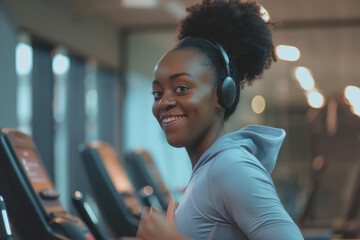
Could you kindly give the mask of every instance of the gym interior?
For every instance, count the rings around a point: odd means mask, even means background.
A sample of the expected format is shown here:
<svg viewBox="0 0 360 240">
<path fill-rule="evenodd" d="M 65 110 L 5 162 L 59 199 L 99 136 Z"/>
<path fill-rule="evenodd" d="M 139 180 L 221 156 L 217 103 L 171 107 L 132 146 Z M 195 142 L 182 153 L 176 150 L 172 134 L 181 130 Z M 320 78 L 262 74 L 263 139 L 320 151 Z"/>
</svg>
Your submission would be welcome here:
<svg viewBox="0 0 360 240">
<path fill-rule="evenodd" d="M 191 163 L 185 149 L 170 147 L 151 110 L 154 101 L 151 91 L 154 67 L 160 57 L 175 45 L 177 22 L 186 15 L 185 9 L 199 0 L 101 0 L 0 0 L 0 200 L 0 207 L 4 209 L 0 235 L 0 239 L 117 239 L 136 236 L 143 206 L 150 206 L 165 211 L 170 198 L 180 201 L 192 173 Z M 271 176 L 282 204 L 301 230 L 305 239 L 360 239 L 360 43 L 360 0 L 318 0 L 258 0 L 264 11 L 263 17 L 277 22 L 272 34 L 278 60 L 262 75 L 262 79 L 244 88 L 236 111 L 224 127 L 227 133 L 250 125 L 264 125 L 285 129 L 286 136 Z"/>
</svg>

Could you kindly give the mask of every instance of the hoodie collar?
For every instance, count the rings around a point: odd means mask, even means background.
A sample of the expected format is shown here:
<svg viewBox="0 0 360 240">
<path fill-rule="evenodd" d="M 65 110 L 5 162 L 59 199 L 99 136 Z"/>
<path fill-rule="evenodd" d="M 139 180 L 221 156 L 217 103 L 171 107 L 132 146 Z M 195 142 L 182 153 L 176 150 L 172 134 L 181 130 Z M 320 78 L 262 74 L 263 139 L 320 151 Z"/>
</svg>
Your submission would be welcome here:
<svg viewBox="0 0 360 240">
<path fill-rule="evenodd" d="M 269 173 L 273 170 L 281 146 L 286 134 L 284 130 L 276 128 L 263 126 L 254 125 L 250 125 L 239 130 L 225 135 L 216 140 L 201 156 L 199 160 L 195 166 L 193 170 L 192 177 L 198 169 L 209 161 L 215 156 L 222 151 L 240 146 L 244 147 L 250 154 L 254 155 Z"/>
</svg>

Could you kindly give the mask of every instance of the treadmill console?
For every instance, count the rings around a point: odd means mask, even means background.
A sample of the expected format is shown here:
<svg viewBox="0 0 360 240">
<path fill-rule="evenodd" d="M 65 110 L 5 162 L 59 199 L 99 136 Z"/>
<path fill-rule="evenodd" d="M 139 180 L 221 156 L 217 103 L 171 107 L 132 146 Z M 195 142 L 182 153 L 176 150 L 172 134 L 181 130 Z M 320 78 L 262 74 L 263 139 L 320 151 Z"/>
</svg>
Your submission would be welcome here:
<svg viewBox="0 0 360 240">
<path fill-rule="evenodd" d="M 22 239 L 82 239 L 87 240 L 94 239 L 87 228 L 79 218 L 67 214 L 58 199 L 59 195 L 52 184 L 42 164 L 35 145 L 31 137 L 21 132 L 14 129 L 1 129 L 0 134 L 0 173 L 1 177 L 0 186 L 0 191 L 7 200 L 8 206 L 8 210 L 10 217 L 13 221 L 13 225 L 16 232 Z"/>
<path fill-rule="evenodd" d="M 40 159 L 37 154 L 35 146 L 32 146 L 28 143 L 19 144 L 18 139 L 10 135 L 10 139 L 15 143 L 14 147 L 21 166 L 35 191 L 38 195 L 44 207 L 46 212 L 50 217 L 55 215 L 58 213 L 63 213 L 64 209 L 58 200 L 59 194 L 55 190 L 51 182 L 48 177 L 42 164 L 39 160 Z"/>
</svg>

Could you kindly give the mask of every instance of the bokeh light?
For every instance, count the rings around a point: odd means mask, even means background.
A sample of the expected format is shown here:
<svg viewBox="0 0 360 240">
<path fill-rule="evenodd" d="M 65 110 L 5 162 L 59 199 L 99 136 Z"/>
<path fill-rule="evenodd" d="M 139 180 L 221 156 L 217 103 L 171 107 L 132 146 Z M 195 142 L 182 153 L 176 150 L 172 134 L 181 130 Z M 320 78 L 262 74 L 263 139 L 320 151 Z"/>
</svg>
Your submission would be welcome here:
<svg viewBox="0 0 360 240">
<path fill-rule="evenodd" d="M 324 101 L 324 96 L 319 92 L 315 90 L 307 93 L 307 101 L 310 106 L 314 108 L 320 108 L 324 105 L 325 99 Z"/>
<path fill-rule="evenodd" d="M 123 7 L 132 8 L 156 8 L 159 4 L 159 0 L 121 0 L 120 3 Z"/>
<path fill-rule="evenodd" d="M 313 78 L 309 70 L 310 69 L 308 69 L 304 67 L 296 67 L 295 70 L 295 76 L 298 81 L 300 84 L 300 85 L 304 90 L 309 91 L 313 89 L 315 85 L 314 79 Z"/>
<path fill-rule="evenodd" d="M 353 86 L 347 86 L 344 91 L 345 98 L 348 100 L 351 105 L 359 105 L 360 103 L 360 88 Z"/>
<path fill-rule="evenodd" d="M 30 73 L 32 69 L 33 63 L 33 54 L 32 47 L 24 43 L 19 43 L 16 48 L 16 71 L 18 75 L 25 75 Z"/>
<path fill-rule="evenodd" d="M 360 105 L 354 105 L 352 109 L 353 113 L 356 115 L 360 117 Z"/>
<path fill-rule="evenodd" d="M 56 54 L 53 59 L 52 66 L 54 74 L 64 74 L 67 72 L 68 72 L 70 65 L 70 61 L 68 57 L 61 54 Z"/>
<path fill-rule="evenodd" d="M 260 6 L 260 11 L 262 19 L 266 22 L 268 22 L 270 19 L 269 13 L 267 11 L 263 6 Z"/>
<path fill-rule="evenodd" d="M 284 45 L 278 45 L 276 48 L 276 53 L 279 58 L 286 61 L 297 61 L 300 57 L 300 52 L 298 48 L 294 46 Z"/>
<path fill-rule="evenodd" d="M 266 104 L 265 99 L 260 95 L 255 96 L 252 100 L 252 108 L 255 113 L 260 114 L 265 110 Z"/>
</svg>

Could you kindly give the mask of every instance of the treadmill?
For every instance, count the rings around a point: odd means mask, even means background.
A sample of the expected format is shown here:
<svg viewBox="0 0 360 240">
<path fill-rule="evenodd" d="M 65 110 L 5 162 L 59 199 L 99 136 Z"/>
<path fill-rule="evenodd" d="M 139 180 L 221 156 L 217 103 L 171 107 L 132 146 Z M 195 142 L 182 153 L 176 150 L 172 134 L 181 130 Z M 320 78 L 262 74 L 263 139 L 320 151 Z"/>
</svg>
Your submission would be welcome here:
<svg viewBox="0 0 360 240">
<path fill-rule="evenodd" d="M 14 229 L 16 239 L 27 239 L 66 240 L 72 239 L 75 240 L 93 240 L 95 239 L 88 229 L 80 219 L 74 216 L 67 214 L 58 199 L 59 195 L 53 186 L 42 164 L 35 145 L 31 137 L 15 129 L 0 129 L 0 192 L 7 201 L 7 205 L 10 221 Z"/>
<path fill-rule="evenodd" d="M 153 161 L 150 155 L 146 150 L 136 149 L 126 155 L 125 160 L 128 172 L 131 177 L 134 187 L 139 191 L 144 188 L 148 186 L 152 187 L 154 196 L 157 198 L 148 198 L 152 205 L 160 204 L 160 209 L 166 211 L 170 200 L 171 199 L 170 194 L 161 178 Z M 156 204 L 156 199 L 158 201 Z"/>
<path fill-rule="evenodd" d="M 131 237 L 135 236 L 140 222 L 141 205 L 136 198 L 136 194 L 127 176 L 125 171 L 120 163 L 113 148 L 108 144 L 96 141 L 80 147 L 80 151 L 90 184 L 92 188 L 96 202 L 107 225 L 113 236 L 117 238 L 126 236 L 127 237 Z"/>
<path fill-rule="evenodd" d="M 302 215 L 298 222 L 302 229 L 309 231 L 317 231 L 321 230 L 325 231 L 332 232 L 331 238 L 355 239 L 360 237 L 360 207 L 359 203 L 360 197 L 360 150 L 359 145 L 360 119 L 350 112 L 349 108 L 344 102 L 342 96 L 329 98 L 327 106 L 319 110 L 309 109 L 307 115 L 310 116 L 309 129 L 310 137 L 313 174 L 311 190 Z"/>
<path fill-rule="evenodd" d="M 317 177 L 314 183 L 314 188 L 310 195 L 299 222 L 304 234 L 305 239 L 313 239 L 309 236 L 320 232 L 325 233 L 329 237 L 321 239 L 328 239 L 336 237 L 341 238 L 356 238 L 360 237 L 360 223 L 354 216 L 358 211 L 360 170 L 360 164 L 357 164 L 351 168 L 335 162 L 330 163 L 332 164 L 327 164 L 322 171 L 321 175 Z"/>
</svg>

